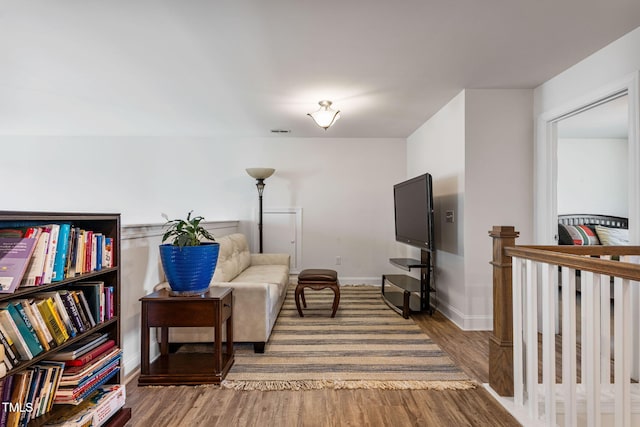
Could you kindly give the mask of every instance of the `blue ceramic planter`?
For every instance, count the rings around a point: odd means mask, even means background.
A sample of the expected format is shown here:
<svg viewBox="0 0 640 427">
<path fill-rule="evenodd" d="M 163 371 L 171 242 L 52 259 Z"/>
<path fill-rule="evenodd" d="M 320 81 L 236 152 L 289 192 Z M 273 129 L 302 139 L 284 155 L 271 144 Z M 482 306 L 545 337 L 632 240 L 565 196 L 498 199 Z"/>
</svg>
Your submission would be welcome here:
<svg viewBox="0 0 640 427">
<path fill-rule="evenodd" d="M 163 244 L 159 246 L 161 260 L 165 274 L 172 290 L 172 294 L 177 295 L 196 295 L 201 294 L 207 291 L 214 273 L 217 262 L 219 250 L 219 243 L 203 243 L 199 246 L 185 246 L 181 248 L 170 244 Z"/>
</svg>

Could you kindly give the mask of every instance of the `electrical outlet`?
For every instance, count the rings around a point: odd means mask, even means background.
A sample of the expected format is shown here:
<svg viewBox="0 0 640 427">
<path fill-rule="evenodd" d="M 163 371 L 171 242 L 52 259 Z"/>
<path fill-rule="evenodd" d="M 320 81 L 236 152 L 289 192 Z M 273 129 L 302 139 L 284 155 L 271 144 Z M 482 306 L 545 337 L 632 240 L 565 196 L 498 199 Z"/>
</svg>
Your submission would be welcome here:
<svg viewBox="0 0 640 427">
<path fill-rule="evenodd" d="M 448 223 L 454 223 L 455 221 L 454 210 L 448 210 L 446 211 L 445 212 L 445 222 Z"/>
<path fill-rule="evenodd" d="M 336 260 L 335 264 L 337 265 L 341 265 L 341 256 L 336 256 Z"/>
</svg>

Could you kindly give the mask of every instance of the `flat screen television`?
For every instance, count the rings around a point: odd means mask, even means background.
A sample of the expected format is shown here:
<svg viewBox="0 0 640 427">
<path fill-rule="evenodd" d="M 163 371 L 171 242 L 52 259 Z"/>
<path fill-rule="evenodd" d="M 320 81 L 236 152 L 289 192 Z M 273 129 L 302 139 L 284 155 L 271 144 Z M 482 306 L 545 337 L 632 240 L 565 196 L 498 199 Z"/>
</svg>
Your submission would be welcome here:
<svg viewBox="0 0 640 427">
<path fill-rule="evenodd" d="M 433 249 L 433 227 L 434 229 L 433 212 L 432 177 L 427 173 L 394 185 L 395 236 L 397 241 L 423 249 Z"/>
</svg>

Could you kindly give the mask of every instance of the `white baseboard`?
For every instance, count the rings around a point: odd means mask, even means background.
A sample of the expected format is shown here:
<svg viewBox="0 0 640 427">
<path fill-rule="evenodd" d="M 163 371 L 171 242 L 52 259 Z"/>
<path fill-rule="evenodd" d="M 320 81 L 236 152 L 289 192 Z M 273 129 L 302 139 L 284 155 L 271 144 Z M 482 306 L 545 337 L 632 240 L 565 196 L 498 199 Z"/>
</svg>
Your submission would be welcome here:
<svg viewBox="0 0 640 427">
<path fill-rule="evenodd" d="M 340 285 L 361 285 L 365 284 L 368 285 L 381 287 L 381 277 L 339 277 Z"/>
<path fill-rule="evenodd" d="M 466 315 L 454 307 L 449 305 L 438 302 L 437 306 L 437 310 L 459 327 L 461 329 L 465 331 L 482 331 L 493 330 L 493 318 L 489 315 Z"/>
</svg>

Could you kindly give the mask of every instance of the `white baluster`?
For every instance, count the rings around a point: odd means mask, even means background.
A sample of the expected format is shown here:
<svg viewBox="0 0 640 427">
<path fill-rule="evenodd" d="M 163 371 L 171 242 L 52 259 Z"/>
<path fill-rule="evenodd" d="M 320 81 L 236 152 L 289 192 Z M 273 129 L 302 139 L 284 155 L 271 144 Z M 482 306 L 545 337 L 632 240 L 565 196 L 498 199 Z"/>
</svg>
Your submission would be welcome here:
<svg viewBox="0 0 640 427">
<path fill-rule="evenodd" d="M 524 388 L 523 349 L 523 302 L 522 300 L 523 294 L 522 290 L 524 285 L 523 280 L 523 260 L 513 257 L 512 260 L 512 283 L 513 313 L 513 345 L 514 367 L 514 402 L 516 406 L 521 407 L 524 405 Z"/>
<path fill-rule="evenodd" d="M 538 327 L 537 316 L 537 264 L 530 260 L 526 260 L 526 272 L 527 276 L 526 285 L 526 304 L 527 308 L 525 329 L 526 335 L 526 386 L 528 403 L 529 417 L 534 420 L 539 420 L 538 394 L 537 390 L 538 384 L 538 335 L 537 331 Z"/>
<path fill-rule="evenodd" d="M 576 270 L 566 267 L 562 267 L 562 378 L 564 393 L 564 414 L 566 427 L 577 427 L 577 422 L 576 382 L 577 384 L 576 365 L 576 287 Z"/>
<path fill-rule="evenodd" d="M 610 287 L 611 277 L 607 275 L 600 275 L 600 298 L 601 302 L 600 306 L 601 326 L 600 344 L 601 350 L 600 358 L 601 370 L 601 384 L 611 384 L 611 326 L 610 322 L 611 312 Z M 602 256 L 601 258 L 610 260 L 611 256 Z"/>
<path fill-rule="evenodd" d="M 556 293 L 555 286 L 555 281 L 553 277 L 556 267 L 546 263 L 542 265 L 542 320 L 543 324 L 542 331 L 543 346 L 542 350 L 543 364 L 543 377 L 544 399 L 545 403 L 544 408 L 544 417 L 546 425 L 556 426 L 556 401 L 555 388 L 556 384 L 555 361 L 555 312 L 556 308 L 555 297 Z"/>
<path fill-rule="evenodd" d="M 619 278 L 614 278 L 614 337 L 615 341 L 614 345 L 615 375 L 614 387 L 615 399 L 615 427 L 630 427 L 631 423 L 630 383 L 631 377 L 631 345 L 632 339 L 631 332 L 631 296 L 630 281 Z"/>
<path fill-rule="evenodd" d="M 585 340 L 582 343 L 582 357 L 583 363 L 581 372 L 582 378 L 582 382 L 585 386 L 586 392 L 587 427 L 597 427 L 601 426 L 600 391 L 599 358 L 600 352 L 600 293 L 599 289 L 600 283 L 600 276 L 592 273 L 583 271 L 582 274 L 583 278 L 581 287 L 582 301 L 581 309 L 582 313 L 582 326 L 584 331 L 583 336 Z"/>
</svg>

